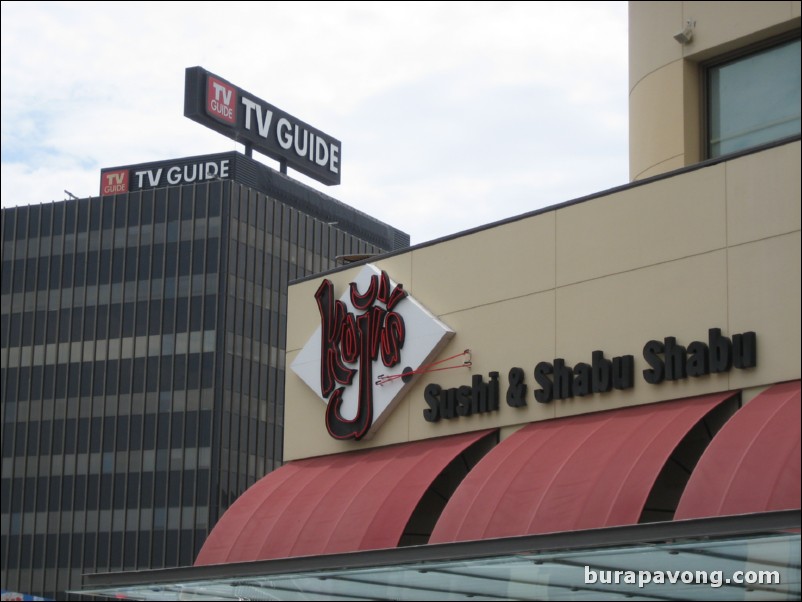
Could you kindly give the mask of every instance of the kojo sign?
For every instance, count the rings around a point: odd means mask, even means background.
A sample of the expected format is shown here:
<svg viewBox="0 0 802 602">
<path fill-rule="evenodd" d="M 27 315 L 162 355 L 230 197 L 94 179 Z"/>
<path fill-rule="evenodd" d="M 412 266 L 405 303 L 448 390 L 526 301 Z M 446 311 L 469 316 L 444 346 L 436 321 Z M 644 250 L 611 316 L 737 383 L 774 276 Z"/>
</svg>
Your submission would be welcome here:
<svg viewBox="0 0 802 602">
<path fill-rule="evenodd" d="M 338 299 L 332 282 L 325 278 L 315 293 L 315 298 L 320 318 L 320 325 L 292 363 L 291 368 L 326 404 L 326 427 L 331 436 L 338 439 L 359 439 L 372 437 L 414 380 L 414 373 L 439 352 L 454 332 L 430 313 L 384 272 L 368 264 Z M 377 380 L 389 370 L 405 377 Z"/>
</svg>

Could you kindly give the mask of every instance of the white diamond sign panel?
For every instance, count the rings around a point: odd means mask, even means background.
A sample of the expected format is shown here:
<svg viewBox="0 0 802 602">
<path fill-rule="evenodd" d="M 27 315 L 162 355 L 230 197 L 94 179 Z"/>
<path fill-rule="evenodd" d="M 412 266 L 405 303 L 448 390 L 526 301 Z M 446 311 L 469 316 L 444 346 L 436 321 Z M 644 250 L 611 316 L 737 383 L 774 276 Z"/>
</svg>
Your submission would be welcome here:
<svg viewBox="0 0 802 602">
<path fill-rule="evenodd" d="M 326 425 L 331 436 L 340 439 L 370 439 L 414 381 L 419 371 L 430 363 L 455 332 L 435 317 L 384 272 L 369 264 L 364 267 L 346 291 L 337 300 L 330 280 L 324 280 L 315 294 L 321 323 L 291 365 L 292 370 L 326 403 Z"/>
</svg>

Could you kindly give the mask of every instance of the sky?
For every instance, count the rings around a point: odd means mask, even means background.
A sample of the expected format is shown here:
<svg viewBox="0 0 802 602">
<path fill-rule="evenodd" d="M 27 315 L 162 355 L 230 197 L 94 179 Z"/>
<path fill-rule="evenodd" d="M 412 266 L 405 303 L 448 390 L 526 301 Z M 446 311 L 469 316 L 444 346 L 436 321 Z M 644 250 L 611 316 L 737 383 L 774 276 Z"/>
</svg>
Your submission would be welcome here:
<svg viewBox="0 0 802 602">
<path fill-rule="evenodd" d="M 341 141 L 341 185 L 329 187 L 290 170 L 289 175 L 410 234 L 413 245 L 627 183 L 628 179 L 627 2 L 425 2 L 257 2 L 159 2 L 2 2 L 2 35 L 2 203 L 3 207 L 66 199 L 65 190 L 80 197 L 98 195 L 100 168 L 237 150 L 243 146 L 183 116 L 184 71 L 199 65 Z M 277 169 L 278 163 L 255 152 L 254 157 Z"/>
</svg>

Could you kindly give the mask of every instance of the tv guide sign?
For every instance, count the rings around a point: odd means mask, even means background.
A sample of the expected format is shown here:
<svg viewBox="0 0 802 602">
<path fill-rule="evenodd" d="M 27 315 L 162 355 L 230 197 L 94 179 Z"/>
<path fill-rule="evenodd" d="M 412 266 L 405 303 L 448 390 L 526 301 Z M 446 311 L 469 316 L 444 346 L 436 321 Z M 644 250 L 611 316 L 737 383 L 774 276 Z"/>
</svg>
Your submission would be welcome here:
<svg viewBox="0 0 802 602">
<path fill-rule="evenodd" d="M 220 77 L 200 67 L 191 67 L 186 69 L 185 88 L 185 116 L 287 165 L 300 172 L 327 185 L 339 185 L 341 178 L 341 142 Z"/>
</svg>

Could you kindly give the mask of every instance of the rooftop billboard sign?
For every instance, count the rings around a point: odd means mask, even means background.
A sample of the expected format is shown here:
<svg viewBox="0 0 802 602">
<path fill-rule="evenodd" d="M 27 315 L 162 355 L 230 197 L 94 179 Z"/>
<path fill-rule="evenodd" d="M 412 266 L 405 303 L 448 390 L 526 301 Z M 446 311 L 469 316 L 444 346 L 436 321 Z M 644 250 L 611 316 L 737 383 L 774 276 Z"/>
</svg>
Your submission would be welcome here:
<svg viewBox="0 0 802 602">
<path fill-rule="evenodd" d="M 302 173 L 327 185 L 339 185 L 341 175 L 341 142 L 220 77 L 200 67 L 191 67 L 186 69 L 184 115 L 197 122 L 285 164 Z"/>
<path fill-rule="evenodd" d="M 191 157 L 167 161 L 155 162 L 101 169 L 100 196 L 120 194 L 146 189 L 197 183 L 213 180 L 227 180 L 233 178 L 237 156 L 235 152 L 221 154 Z"/>
</svg>

